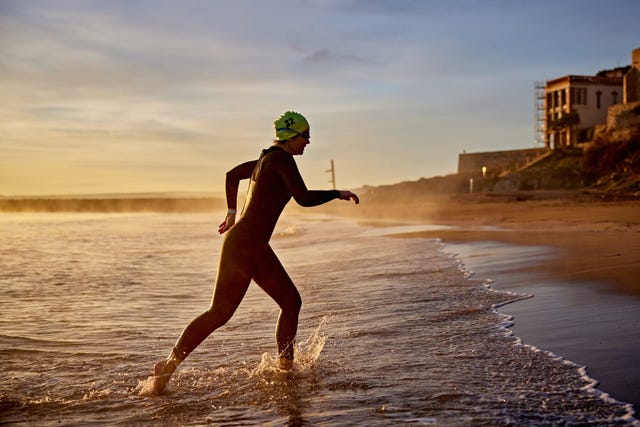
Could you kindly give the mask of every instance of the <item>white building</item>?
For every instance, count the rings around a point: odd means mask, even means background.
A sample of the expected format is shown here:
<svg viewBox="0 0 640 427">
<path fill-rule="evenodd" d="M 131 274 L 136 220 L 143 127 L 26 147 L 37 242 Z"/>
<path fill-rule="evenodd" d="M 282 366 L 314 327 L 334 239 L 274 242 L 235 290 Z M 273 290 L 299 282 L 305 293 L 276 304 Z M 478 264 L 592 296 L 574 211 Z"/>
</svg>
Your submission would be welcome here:
<svg viewBox="0 0 640 427">
<path fill-rule="evenodd" d="M 554 80 L 548 81 L 545 87 L 544 112 L 545 112 L 544 141 L 547 148 L 560 149 L 575 146 L 580 143 L 589 141 L 592 137 L 595 126 L 606 123 L 608 107 L 623 102 L 623 77 L 615 77 L 583 76 L 569 75 Z"/>
</svg>

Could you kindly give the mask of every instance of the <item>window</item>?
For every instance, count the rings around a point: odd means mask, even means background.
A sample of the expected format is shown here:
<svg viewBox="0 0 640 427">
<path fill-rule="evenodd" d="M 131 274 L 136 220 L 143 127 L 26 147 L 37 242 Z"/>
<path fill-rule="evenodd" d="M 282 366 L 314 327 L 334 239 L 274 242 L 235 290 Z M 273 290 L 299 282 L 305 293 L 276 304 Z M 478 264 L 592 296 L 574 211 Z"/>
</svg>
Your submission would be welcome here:
<svg viewBox="0 0 640 427">
<path fill-rule="evenodd" d="M 571 88 L 571 103 L 575 105 L 586 105 L 587 103 L 587 89 L 585 88 Z"/>
<path fill-rule="evenodd" d="M 618 92 L 614 91 L 612 93 L 612 104 L 614 105 L 618 103 Z"/>
<path fill-rule="evenodd" d="M 600 109 L 601 107 L 601 97 L 602 93 L 601 91 L 597 91 L 596 93 L 596 97 L 597 109 Z"/>
</svg>

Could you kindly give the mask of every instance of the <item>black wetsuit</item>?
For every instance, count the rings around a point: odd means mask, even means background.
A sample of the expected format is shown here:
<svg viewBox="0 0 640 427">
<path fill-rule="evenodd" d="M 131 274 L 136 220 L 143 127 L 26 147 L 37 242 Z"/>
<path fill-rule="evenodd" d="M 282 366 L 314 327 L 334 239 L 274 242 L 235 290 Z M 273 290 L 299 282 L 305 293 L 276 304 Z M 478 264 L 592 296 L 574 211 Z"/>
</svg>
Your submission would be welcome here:
<svg viewBox="0 0 640 427">
<path fill-rule="evenodd" d="M 174 348 L 174 353 L 179 360 L 183 360 L 210 334 L 229 320 L 242 300 L 252 279 L 276 301 L 281 309 L 276 335 L 278 350 L 281 357 L 293 360 L 293 347 L 301 301 L 299 293 L 270 246 L 269 241 L 278 219 L 284 208 L 291 198 L 303 206 L 316 206 L 340 197 L 340 193 L 335 190 L 308 190 L 305 185 L 292 155 L 277 146 L 263 150 L 258 160 L 239 165 L 227 174 L 227 184 L 237 185 L 240 180 L 251 178 L 247 199 L 241 216 L 237 222 L 227 233 L 223 241 L 211 307 L 191 322 L 185 329 Z"/>
</svg>

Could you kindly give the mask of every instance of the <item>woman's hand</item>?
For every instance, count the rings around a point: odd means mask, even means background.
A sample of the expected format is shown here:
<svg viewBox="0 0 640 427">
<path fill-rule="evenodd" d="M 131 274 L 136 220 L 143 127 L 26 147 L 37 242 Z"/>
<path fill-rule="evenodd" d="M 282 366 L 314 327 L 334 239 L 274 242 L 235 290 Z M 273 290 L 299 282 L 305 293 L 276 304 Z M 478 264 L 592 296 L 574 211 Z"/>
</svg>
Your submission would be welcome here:
<svg viewBox="0 0 640 427">
<path fill-rule="evenodd" d="M 222 234 L 229 230 L 235 223 L 235 219 L 236 215 L 235 213 L 227 213 L 227 214 L 224 221 L 219 225 L 218 231 L 221 235 Z"/>
<path fill-rule="evenodd" d="M 346 201 L 353 199 L 356 205 L 360 202 L 358 196 L 350 191 L 344 190 L 339 190 L 340 196 L 339 198 L 342 200 L 348 200 Z"/>
</svg>

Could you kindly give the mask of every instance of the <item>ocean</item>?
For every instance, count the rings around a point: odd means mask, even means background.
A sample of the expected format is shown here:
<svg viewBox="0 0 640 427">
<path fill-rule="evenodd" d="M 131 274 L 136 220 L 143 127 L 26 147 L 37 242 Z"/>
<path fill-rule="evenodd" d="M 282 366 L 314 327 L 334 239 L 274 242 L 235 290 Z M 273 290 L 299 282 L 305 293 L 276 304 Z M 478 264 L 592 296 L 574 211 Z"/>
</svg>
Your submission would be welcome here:
<svg viewBox="0 0 640 427">
<path fill-rule="evenodd" d="M 154 363 L 165 358 L 185 325 L 209 306 L 222 237 L 217 234 L 218 217 L 211 214 L 128 213 L 124 214 L 76 213 L 40 214 L 0 214 L 0 423 L 12 425 L 66 426 L 195 425 L 324 425 L 536 426 L 545 425 L 638 425 L 631 406 L 600 391 L 583 366 L 522 342 L 513 332 L 514 319 L 503 313 L 506 303 L 528 299 L 532 295 L 501 290 L 466 269 L 463 258 L 451 254 L 438 240 L 390 237 L 395 227 L 369 227 L 350 220 L 318 215 L 302 216 L 287 214 L 281 219 L 271 244 L 297 285 L 303 299 L 294 370 L 286 372 L 277 369 L 274 332 L 278 306 L 253 283 L 232 321 L 210 336 L 179 368 L 163 396 L 148 396 L 143 392 Z"/>
</svg>

